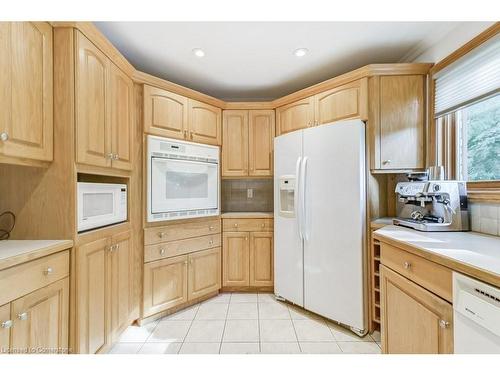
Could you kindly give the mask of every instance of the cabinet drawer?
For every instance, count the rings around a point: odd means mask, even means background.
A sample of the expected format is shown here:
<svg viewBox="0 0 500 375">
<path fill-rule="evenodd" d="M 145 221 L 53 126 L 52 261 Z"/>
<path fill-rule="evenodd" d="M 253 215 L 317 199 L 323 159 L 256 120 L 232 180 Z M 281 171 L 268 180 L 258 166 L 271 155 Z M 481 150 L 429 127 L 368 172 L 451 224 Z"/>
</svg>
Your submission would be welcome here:
<svg viewBox="0 0 500 375">
<path fill-rule="evenodd" d="M 180 240 L 195 237 L 219 233 L 221 230 L 220 219 L 212 219 L 214 220 L 201 221 L 168 225 L 163 227 L 147 228 L 145 230 L 144 237 L 145 245 L 149 245 L 164 242 Z"/>
<path fill-rule="evenodd" d="M 223 230 L 226 231 L 238 232 L 261 231 L 273 231 L 273 219 L 223 219 Z"/>
<path fill-rule="evenodd" d="M 438 264 L 393 246 L 381 242 L 381 263 L 388 267 L 441 297 L 450 302 L 452 301 L 452 271 L 449 269 Z"/>
<path fill-rule="evenodd" d="M 160 259 L 191 253 L 197 251 L 221 246 L 221 241 L 220 234 L 209 235 L 181 240 L 150 245 L 145 246 L 144 262 L 148 262 Z"/>
<path fill-rule="evenodd" d="M 69 250 L 61 252 L 22 264 L 0 271 L 0 305 L 11 301 L 63 278 L 69 276 Z"/>
</svg>

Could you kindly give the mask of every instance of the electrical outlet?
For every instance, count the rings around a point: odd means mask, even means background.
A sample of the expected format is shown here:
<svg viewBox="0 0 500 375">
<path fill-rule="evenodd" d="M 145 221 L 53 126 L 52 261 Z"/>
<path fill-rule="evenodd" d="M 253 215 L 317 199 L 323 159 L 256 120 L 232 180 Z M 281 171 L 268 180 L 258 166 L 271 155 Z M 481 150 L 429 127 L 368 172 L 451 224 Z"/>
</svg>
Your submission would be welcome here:
<svg viewBox="0 0 500 375">
<path fill-rule="evenodd" d="M 247 199 L 252 199 L 253 197 L 253 190 L 252 188 L 248 188 L 247 191 Z"/>
</svg>

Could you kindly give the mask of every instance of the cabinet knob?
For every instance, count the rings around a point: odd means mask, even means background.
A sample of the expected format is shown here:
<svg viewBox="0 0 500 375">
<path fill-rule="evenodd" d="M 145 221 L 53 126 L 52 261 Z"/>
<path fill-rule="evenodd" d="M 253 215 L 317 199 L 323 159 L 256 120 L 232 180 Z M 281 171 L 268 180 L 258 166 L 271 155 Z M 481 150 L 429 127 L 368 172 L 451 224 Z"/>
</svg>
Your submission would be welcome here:
<svg viewBox="0 0 500 375">
<path fill-rule="evenodd" d="M 9 134 L 7 132 L 4 132 L 0 133 L 0 140 L 4 142 L 8 141 L 9 137 Z"/>
<path fill-rule="evenodd" d="M 234 227 L 237 228 L 238 226 L 237 222 L 236 224 L 235 222 Z"/>
<path fill-rule="evenodd" d="M 410 269 L 411 267 L 411 263 L 407 261 L 405 261 L 403 265 L 405 269 Z"/>
<path fill-rule="evenodd" d="M 187 259 L 185 262 L 184 260 L 184 265 L 187 265 L 188 263 Z"/>
<path fill-rule="evenodd" d="M 165 253 L 165 248 L 160 248 L 160 252 L 159 250 L 160 255 L 164 255 Z"/>
<path fill-rule="evenodd" d="M 113 160 L 118 160 L 119 158 L 118 154 L 114 154 L 113 156 Z"/>
<path fill-rule="evenodd" d="M 11 328 L 13 324 L 12 320 L 8 320 L 1 323 L 1 328 L 3 328 L 7 329 Z"/>
<path fill-rule="evenodd" d="M 164 238 L 166 235 L 166 233 L 164 232 L 159 232 L 158 234 L 159 238 Z"/>
<path fill-rule="evenodd" d="M 22 313 L 20 313 L 17 315 L 18 319 L 23 321 L 28 319 L 28 313 L 26 312 Z"/>
<path fill-rule="evenodd" d="M 213 240 L 209 240 L 209 245 L 212 245 L 213 244 Z"/>
<path fill-rule="evenodd" d="M 108 153 L 106 156 L 106 158 L 112 160 L 113 158 L 113 153 Z"/>
<path fill-rule="evenodd" d="M 447 328 L 451 325 L 450 324 L 449 322 L 444 320 L 440 320 L 439 322 L 439 326 L 442 328 Z"/>
<path fill-rule="evenodd" d="M 383 165 L 387 165 L 391 163 L 391 160 L 387 159 L 389 160 L 384 160 L 382 163 Z"/>
<path fill-rule="evenodd" d="M 209 226 L 209 230 L 212 231 L 214 230 L 214 227 L 213 226 Z"/>
<path fill-rule="evenodd" d="M 51 267 L 47 267 L 44 271 L 43 273 L 48 276 L 49 274 L 50 276 L 53 272 L 53 268 Z"/>
<path fill-rule="evenodd" d="M 263 224 L 262 222 L 261 227 L 264 228 L 265 226 L 264 222 Z"/>
</svg>

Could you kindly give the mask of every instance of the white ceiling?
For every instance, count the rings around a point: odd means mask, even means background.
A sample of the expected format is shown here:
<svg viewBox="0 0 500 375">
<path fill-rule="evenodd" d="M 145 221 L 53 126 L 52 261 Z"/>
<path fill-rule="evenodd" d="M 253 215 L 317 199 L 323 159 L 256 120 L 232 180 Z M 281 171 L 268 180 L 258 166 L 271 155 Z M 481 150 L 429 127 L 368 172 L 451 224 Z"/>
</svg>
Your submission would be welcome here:
<svg viewBox="0 0 500 375">
<path fill-rule="evenodd" d="M 224 100 L 270 100 L 371 63 L 386 63 L 409 61 L 456 26 L 458 22 L 96 22 L 96 25 L 137 69 Z M 294 49 L 306 47 L 310 52 L 300 59 L 293 55 Z M 202 58 L 195 57 L 191 51 L 195 48 L 202 48 L 206 55 Z"/>
</svg>

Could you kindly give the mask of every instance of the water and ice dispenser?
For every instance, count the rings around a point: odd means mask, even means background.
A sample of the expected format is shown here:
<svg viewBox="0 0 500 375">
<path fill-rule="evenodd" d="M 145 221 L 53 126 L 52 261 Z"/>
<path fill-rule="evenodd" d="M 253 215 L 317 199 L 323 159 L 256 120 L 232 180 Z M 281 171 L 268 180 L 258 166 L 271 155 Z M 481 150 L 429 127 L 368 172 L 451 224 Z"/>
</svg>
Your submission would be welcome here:
<svg viewBox="0 0 500 375">
<path fill-rule="evenodd" d="M 280 216 L 287 217 L 295 217 L 295 175 L 286 175 L 279 178 L 279 212 Z"/>
</svg>

